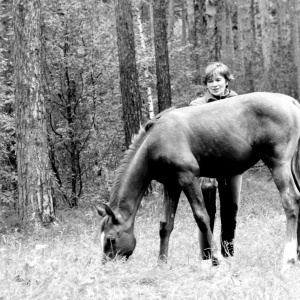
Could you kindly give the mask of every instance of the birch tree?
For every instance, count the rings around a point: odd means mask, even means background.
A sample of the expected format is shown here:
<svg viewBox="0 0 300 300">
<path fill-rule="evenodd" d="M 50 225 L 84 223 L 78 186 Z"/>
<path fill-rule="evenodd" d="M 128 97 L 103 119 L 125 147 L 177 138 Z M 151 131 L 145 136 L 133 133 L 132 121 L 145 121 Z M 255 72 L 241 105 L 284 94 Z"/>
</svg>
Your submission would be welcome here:
<svg viewBox="0 0 300 300">
<path fill-rule="evenodd" d="M 150 74 L 150 70 L 148 62 L 145 62 L 144 71 L 144 77 L 147 83 L 147 91 L 148 109 L 149 117 L 151 120 L 154 116 L 154 107 L 153 102 L 152 89 L 150 83 L 151 78 Z M 139 32 L 140 41 L 142 50 L 142 56 L 146 57 L 146 52 L 147 52 L 144 32 L 142 20 L 142 5 L 143 4 L 139 3 L 137 11 L 137 21 Z"/>
</svg>

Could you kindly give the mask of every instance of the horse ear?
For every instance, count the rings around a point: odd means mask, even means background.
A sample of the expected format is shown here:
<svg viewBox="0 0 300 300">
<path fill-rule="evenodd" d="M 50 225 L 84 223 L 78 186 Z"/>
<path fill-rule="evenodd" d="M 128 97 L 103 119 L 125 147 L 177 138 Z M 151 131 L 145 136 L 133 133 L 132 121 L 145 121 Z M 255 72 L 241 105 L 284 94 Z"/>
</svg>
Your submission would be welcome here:
<svg viewBox="0 0 300 300">
<path fill-rule="evenodd" d="M 107 215 L 106 210 L 105 210 L 103 206 L 103 208 L 96 205 L 94 205 L 95 208 L 100 216 L 103 217 Z"/>
<path fill-rule="evenodd" d="M 95 207 L 98 213 L 101 217 L 107 216 L 111 217 L 114 224 L 119 224 L 119 220 L 118 222 L 116 215 L 115 214 L 107 204 L 102 203 L 99 205 L 103 206 L 101 207 L 95 205 Z"/>
</svg>

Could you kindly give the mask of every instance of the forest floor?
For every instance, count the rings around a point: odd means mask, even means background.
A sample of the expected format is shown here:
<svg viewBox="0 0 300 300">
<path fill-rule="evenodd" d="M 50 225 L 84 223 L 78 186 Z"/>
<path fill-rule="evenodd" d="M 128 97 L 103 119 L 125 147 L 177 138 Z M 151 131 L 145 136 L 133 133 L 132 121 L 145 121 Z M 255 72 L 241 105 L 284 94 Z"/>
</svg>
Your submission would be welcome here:
<svg viewBox="0 0 300 300">
<path fill-rule="evenodd" d="M 101 265 L 99 229 L 100 220 L 91 203 L 72 210 L 59 210 L 57 214 L 59 222 L 50 229 L 42 229 L 32 235 L 11 226 L 14 222 L 11 217 L 5 217 L 6 212 L 2 209 L 0 218 L 2 222 L 0 234 L 0 300 L 35 299 L 74 299 L 78 300 L 89 299 L 208 299 L 299 299 L 300 291 L 300 263 L 281 274 L 282 257 L 285 235 L 285 217 L 277 191 L 269 173 L 264 167 L 248 171 L 244 176 L 241 206 L 238 219 L 235 256 L 222 261 L 221 266 L 213 267 L 210 261 L 199 261 L 199 250 L 197 238 L 197 229 L 189 206 L 184 196 L 181 198 L 175 223 L 175 228 L 171 237 L 169 263 L 164 266 L 157 266 L 159 242 L 158 234 L 161 202 L 159 194 L 144 199 L 137 215 L 135 231 L 137 239 L 137 247 L 132 257 L 127 262 L 119 261 Z M 216 240 L 219 240 L 220 225 L 218 217 L 215 229 Z"/>
</svg>

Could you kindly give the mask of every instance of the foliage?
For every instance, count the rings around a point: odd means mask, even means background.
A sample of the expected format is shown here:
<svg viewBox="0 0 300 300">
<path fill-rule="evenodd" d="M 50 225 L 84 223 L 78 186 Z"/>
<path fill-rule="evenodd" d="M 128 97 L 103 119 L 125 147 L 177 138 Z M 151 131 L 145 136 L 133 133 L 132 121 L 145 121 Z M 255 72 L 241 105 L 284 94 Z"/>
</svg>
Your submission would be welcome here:
<svg viewBox="0 0 300 300">
<path fill-rule="evenodd" d="M 53 170 L 57 180 L 57 196 L 70 204 L 80 196 L 85 201 L 90 198 L 106 199 L 114 172 L 125 150 L 122 114 L 122 104 L 120 97 L 114 2 L 101 0 L 50 0 L 43 2 L 43 40 L 44 92 L 47 103 L 49 138 L 49 149 Z M 282 0 L 267 0 L 267 23 L 271 47 L 269 48 L 270 66 L 269 70 L 264 69 L 262 13 L 258 1 L 199 1 L 194 6 L 195 28 L 190 28 L 190 19 L 180 0 L 174 0 L 174 14 L 168 10 L 169 19 L 175 21 L 169 29 L 168 39 L 172 103 L 177 106 L 185 106 L 206 89 L 201 82 L 201 75 L 206 64 L 210 58 L 221 59 L 231 67 L 236 79 L 231 84 L 231 88 L 242 94 L 250 90 L 280 92 L 298 98 L 298 89 L 297 82 L 298 70 L 294 60 L 294 51 L 293 26 L 291 19 L 293 5 L 299 1 L 289 0 L 283 2 L 290 4 L 282 9 Z M 0 70 L 0 131 L 1 195 L 0 201 L 13 202 L 12 195 L 16 195 L 16 166 L 14 150 L 15 144 L 14 122 L 13 71 L 12 57 L 13 46 L 12 0 L 1 1 Z M 133 5 L 135 39 L 140 86 L 142 98 L 144 119 L 147 120 L 147 88 L 152 87 L 155 110 L 157 114 L 157 103 L 155 65 L 150 1 L 134 0 Z M 248 13 L 244 16 L 245 24 L 253 25 L 239 29 L 238 16 L 241 2 Z M 248 74 L 242 67 L 247 52 L 251 58 L 251 88 Z M 240 48 L 239 34 L 251 35 L 251 43 L 246 43 L 244 49 Z M 213 5 L 218 6 L 213 28 L 206 28 L 207 24 L 212 25 Z M 137 18 L 140 13 L 144 39 L 142 39 Z M 229 49 L 231 32 L 234 54 L 233 61 Z M 210 15 L 205 13 L 205 6 L 199 8 L 198 4 L 209 5 Z M 222 37 L 224 24 L 226 28 L 226 38 Z M 192 33 L 194 31 L 197 41 L 193 44 Z M 227 24 L 221 23 L 225 14 Z"/>
<path fill-rule="evenodd" d="M 66 199 L 81 195 L 83 183 L 86 187 L 90 179 L 95 177 L 94 168 L 99 173 L 101 169 L 115 163 L 116 157 L 115 148 L 120 146 L 120 105 L 115 97 L 119 92 L 116 88 L 117 75 L 116 50 L 114 44 L 114 26 L 113 21 L 110 17 L 113 6 L 92 0 L 83 2 L 73 1 L 60 1 L 59 5 L 54 1 L 45 2 L 44 18 L 45 22 L 44 30 L 45 34 L 45 74 L 47 78 L 46 89 L 46 96 L 49 101 L 49 112 L 50 134 L 56 174 Z"/>
<path fill-rule="evenodd" d="M 0 16 L 1 20 L 0 33 L 0 167 L 1 165 L 0 174 L 0 204 L 3 203 L 9 204 L 14 203 L 16 196 L 17 179 L 16 172 L 15 141 L 15 127 L 13 111 L 14 98 L 13 91 L 13 78 L 12 55 L 13 42 L 12 35 L 12 1 L 2 1 L 0 7 Z"/>
</svg>

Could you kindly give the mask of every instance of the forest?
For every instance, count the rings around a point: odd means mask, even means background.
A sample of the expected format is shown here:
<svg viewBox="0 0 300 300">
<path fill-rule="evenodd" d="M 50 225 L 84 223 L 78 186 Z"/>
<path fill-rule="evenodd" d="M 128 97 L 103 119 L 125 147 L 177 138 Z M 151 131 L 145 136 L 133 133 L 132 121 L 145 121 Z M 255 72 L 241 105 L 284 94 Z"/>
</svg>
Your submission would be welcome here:
<svg viewBox="0 0 300 300">
<path fill-rule="evenodd" d="M 243 174 L 241 201 L 238 213 L 234 256 L 222 260 L 220 266 L 212 266 L 211 260 L 202 260 L 199 256 L 198 228 L 186 197 L 181 195 L 172 236 L 167 264 L 158 264 L 159 232 L 163 202 L 162 187 L 156 182 L 152 182 L 140 205 L 135 221 L 136 250 L 128 260 L 114 260 L 103 265 L 100 235 L 101 220 L 94 205 L 108 202 L 116 170 L 140 127 L 166 108 L 187 106 L 206 91 L 202 79 L 205 68 L 209 62 L 221 61 L 230 68 L 235 78 L 230 84 L 230 88 L 240 94 L 266 91 L 286 94 L 300 100 L 300 0 L 0 0 L 0 263 L 0 299 L 7 300 L 128 299 L 235 299 L 273 299 L 299 299 L 300 287 L 299 260 L 285 272 L 281 272 L 283 250 L 285 242 L 286 219 L 277 190 L 268 169 L 259 163 Z M 217 201 L 217 215 L 214 232 L 215 241 L 220 241 L 220 201 Z"/>
<path fill-rule="evenodd" d="M 26 223 L 37 213 L 42 222 L 51 222 L 55 217 L 55 208 L 60 206 L 75 207 L 86 201 L 103 201 L 107 199 L 115 170 L 139 127 L 154 115 L 170 106 L 184 106 L 203 93 L 202 75 L 206 65 L 213 61 L 221 61 L 229 66 L 235 78 L 230 87 L 239 94 L 257 91 L 281 92 L 299 99 L 300 79 L 300 35 L 299 31 L 300 1 L 296 0 L 219 0 L 158 0 L 153 2 L 144 0 L 123 1 L 95 0 L 80 1 L 76 0 L 24 1 L 1 0 L 0 69 L 0 158 L 1 162 L 0 183 L 0 202 L 17 210 L 19 218 Z M 42 199 L 35 198 L 34 193 L 40 193 Z"/>
</svg>

